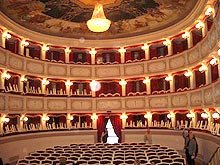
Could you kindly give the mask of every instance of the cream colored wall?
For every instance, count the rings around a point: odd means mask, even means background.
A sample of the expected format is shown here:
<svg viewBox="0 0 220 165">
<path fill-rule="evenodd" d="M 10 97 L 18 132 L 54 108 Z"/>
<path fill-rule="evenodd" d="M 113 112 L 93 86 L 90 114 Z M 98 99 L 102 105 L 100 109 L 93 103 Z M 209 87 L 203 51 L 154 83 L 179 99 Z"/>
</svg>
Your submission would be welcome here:
<svg viewBox="0 0 220 165">
<path fill-rule="evenodd" d="M 114 113 L 115 112 L 136 112 L 145 111 L 149 109 L 160 110 L 168 109 L 169 110 L 178 109 L 197 108 L 201 108 L 220 107 L 220 80 L 207 86 L 188 91 L 164 94 L 145 96 L 114 97 L 102 98 L 86 98 L 58 97 L 60 98 L 50 97 L 25 96 L 11 94 L 7 93 L 0 93 L 0 112 L 5 113 L 42 113 L 42 111 L 45 113 L 66 113 L 71 112 L 75 113 L 94 112 L 100 113 L 110 110 Z"/>
<path fill-rule="evenodd" d="M 0 156 L 6 164 L 7 161 L 8 163 L 16 161 L 19 158 L 24 158 L 24 156 L 26 156 L 30 153 L 35 151 L 38 150 L 46 149 L 48 147 L 52 147 L 56 145 L 69 145 L 72 143 L 96 143 L 97 135 L 97 131 L 95 130 L 82 130 L 78 131 L 77 130 L 73 131 L 60 131 L 46 132 L 27 134 L 15 135 L 3 137 L 0 138 Z"/>
</svg>

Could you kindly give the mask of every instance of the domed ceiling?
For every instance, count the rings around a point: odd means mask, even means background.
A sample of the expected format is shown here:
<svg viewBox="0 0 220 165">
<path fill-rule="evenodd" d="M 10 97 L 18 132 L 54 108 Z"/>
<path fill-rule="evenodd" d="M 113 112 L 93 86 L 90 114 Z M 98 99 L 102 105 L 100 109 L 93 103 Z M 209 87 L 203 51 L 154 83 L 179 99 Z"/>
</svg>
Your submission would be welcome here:
<svg viewBox="0 0 220 165">
<path fill-rule="evenodd" d="M 197 1 L 193 0 L 99 0 L 100 3 L 104 5 L 105 16 L 112 21 L 111 27 L 107 32 L 101 33 L 90 32 L 86 25 L 86 21 L 90 19 L 95 5 L 97 1 L 95 0 L 2 0 L 0 10 L 6 15 L 19 24 L 29 29 L 42 33 L 56 36 L 72 38 L 99 39 L 105 39 L 120 38 L 145 34 L 159 30 L 170 26 L 185 18 L 196 5 Z"/>
</svg>

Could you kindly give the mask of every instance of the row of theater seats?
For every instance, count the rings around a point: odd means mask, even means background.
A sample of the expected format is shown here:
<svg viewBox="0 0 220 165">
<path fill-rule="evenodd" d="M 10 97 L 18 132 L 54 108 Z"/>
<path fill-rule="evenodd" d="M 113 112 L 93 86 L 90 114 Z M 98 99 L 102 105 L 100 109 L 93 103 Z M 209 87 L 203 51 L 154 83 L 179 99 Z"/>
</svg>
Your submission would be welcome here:
<svg viewBox="0 0 220 165">
<path fill-rule="evenodd" d="M 156 144 L 151 145 L 143 143 L 132 143 L 110 144 L 104 144 L 99 143 L 95 144 L 71 144 L 68 146 L 55 146 L 52 148 L 47 148 L 44 150 L 39 150 L 32 153 L 24 158 L 17 161 L 17 165 L 35 165 L 40 164 L 47 165 L 58 164 L 61 159 L 67 159 L 67 165 L 71 165 L 77 161 L 80 165 L 91 164 L 96 165 L 100 164 L 117 165 L 126 165 L 133 164 L 136 159 L 140 160 L 141 165 L 151 165 L 154 161 L 154 164 L 163 165 L 185 165 L 185 161 L 179 153 L 174 149 L 163 146 Z"/>
</svg>

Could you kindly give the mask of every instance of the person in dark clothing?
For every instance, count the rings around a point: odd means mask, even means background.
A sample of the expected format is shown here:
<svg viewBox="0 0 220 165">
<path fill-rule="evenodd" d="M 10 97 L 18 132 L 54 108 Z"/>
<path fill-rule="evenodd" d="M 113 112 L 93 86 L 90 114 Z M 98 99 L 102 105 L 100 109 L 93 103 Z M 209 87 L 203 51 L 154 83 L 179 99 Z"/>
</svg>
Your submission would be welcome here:
<svg viewBox="0 0 220 165">
<path fill-rule="evenodd" d="M 195 137 L 190 129 L 189 131 L 188 129 L 188 134 L 186 135 L 184 130 L 183 132 L 183 136 L 185 141 L 185 145 L 184 146 L 186 158 L 188 165 L 195 165 L 195 158 L 197 154 L 196 151 L 197 153 L 196 149 L 197 151 L 197 143 Z"/>
<path fill-rule="evenodd" d="M 3 161 L 1 157 L 0 160 L 0 165 L 3 165 Z"/>
<path fill-rule="evenodd" d="M 101 139 L 103 143 L 106 143 L 107 142 L 108 134 L 108 132 L 106 128 L 103 133 L 102 131 L 102 134 Z"/>
</svg>

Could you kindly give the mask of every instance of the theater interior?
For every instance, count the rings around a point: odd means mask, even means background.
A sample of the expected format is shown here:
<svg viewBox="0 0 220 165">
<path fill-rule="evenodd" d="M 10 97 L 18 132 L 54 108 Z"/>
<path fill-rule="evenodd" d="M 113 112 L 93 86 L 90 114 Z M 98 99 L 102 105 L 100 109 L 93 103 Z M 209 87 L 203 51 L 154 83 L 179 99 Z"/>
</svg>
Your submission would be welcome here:
<svg viewBox="0 0 220 165">
<path fill-rule="evenodd" d="M 70 165 L 75 163 L 82 164 L 101 164 L 124 165 L 133 164 L 138 160 L 140 165 L 186 165 L 183 131 L 192 130 L 198 144 L 198 154 L 195 160 L 197 165 L 220 165 L 220 159 L 220 23 L 219 0 L 101 0 L 1 0 L 0 5 L 0 158 L 6 163 L 13 165 L 47 165 L 62 164 L 61 160 Z M 107 129 L 108 141 L 103 143 L 103 133 Z"/>
</svg>

